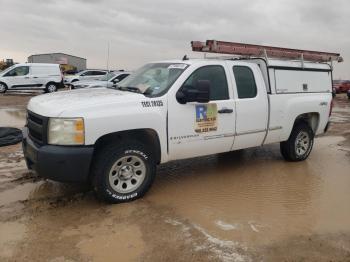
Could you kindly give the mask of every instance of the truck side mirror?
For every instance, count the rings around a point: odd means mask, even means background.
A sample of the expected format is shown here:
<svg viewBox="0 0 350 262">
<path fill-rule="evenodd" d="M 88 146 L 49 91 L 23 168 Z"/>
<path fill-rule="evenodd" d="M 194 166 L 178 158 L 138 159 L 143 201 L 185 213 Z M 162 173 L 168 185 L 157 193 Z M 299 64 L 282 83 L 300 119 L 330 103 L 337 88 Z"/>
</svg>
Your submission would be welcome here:
<svg viewBox="0 0 350 262">
<path fill-rule="evenodd" d="M 210 92 L 211 82 L 208 80 L 198 80 L 195 86 L 186 85 L 184 86 L 177 92 L 176 97 L 177 101 L 181 104 L 185 104 L 189 102 L 209 103 L 210 99 Z"/>
</svg>

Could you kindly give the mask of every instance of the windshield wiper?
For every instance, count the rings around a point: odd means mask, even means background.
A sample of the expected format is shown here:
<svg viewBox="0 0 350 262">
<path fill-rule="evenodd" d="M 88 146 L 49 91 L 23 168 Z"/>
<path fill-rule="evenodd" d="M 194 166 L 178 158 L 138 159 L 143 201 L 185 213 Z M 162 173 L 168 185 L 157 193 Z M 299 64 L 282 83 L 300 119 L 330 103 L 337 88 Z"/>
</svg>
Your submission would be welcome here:
<svg viewBox="0 0 350 262">
<path fill-rule="evenodd" d="M 128 91 L 138 93 L 142 93 L 140 89 L 136 87 L 125 87 L 117 86 L 116 89 L 124 91 Z"/>
</svg>

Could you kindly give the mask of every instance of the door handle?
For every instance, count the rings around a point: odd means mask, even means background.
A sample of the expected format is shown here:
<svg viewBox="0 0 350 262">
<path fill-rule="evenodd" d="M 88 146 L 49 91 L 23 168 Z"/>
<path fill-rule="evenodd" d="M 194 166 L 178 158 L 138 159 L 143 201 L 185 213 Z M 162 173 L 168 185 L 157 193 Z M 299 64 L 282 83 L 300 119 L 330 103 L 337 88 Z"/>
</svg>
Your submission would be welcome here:
<svg viewBox="0 0 350 262">
<path fill-rule="evenodd" d="M 35 76 L 34 76 L 33 78 L 39 78 Z"/>
<path fill-rule="evenodd" d="M 233 113 L 233 109 L 224 108 L 217 111 L 219 112 L 217 113 L 222 114 L 229 113 Z"/>
</svg>

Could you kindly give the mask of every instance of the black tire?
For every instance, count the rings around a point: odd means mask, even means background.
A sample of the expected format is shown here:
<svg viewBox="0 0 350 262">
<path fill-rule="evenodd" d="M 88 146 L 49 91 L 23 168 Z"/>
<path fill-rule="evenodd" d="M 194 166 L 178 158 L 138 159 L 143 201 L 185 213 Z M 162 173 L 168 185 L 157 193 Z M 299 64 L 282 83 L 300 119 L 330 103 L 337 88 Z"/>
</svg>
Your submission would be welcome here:
<svg viewBox="0 0 350 262">
<path fill-rule="evenodd" d="M 58 84 L 54 83 L 51 82 L 47 84 L 45 90 L 46 93 L 52 93 L 57 91 L 57 85 Z"/>
<path fill-rule="evenodd" d="M 8 88 L 6 84 L 1 82 L 0 83 L 0 93 L 5 93 L 6 92 Z"/>
<path fill-rule="evenodd" d="M 92 182 L 95 193 L 99 199 L 109 203 L 119 203 L 128 202 L 142 197 L 150 188 L 154 180 L 156 172 L 156 163 L 150 150 L 143 144 L 134 140 L 128 140 L 106 146 L 98 152 L 92 168 Z M 136 185 L 131 185 L 135 180 L 139 178 L 137 173 L 139 170 L 135 171 L 136 166 L 136 162 L 125 163 L 122 161 L 128 161 L 129 158 L 141 160 L 141 165 L 143 168 L 144 174 L 138 174 L 143 177 L 142 180 L 135 182 Z M 125 177 L 119 178 L 123 174 L 122 169 L 128 166 L 131 166 L 132 170 L 130 179 L 124 181 Z M 131 189 L 136 186 L 138 187 L 129 192 L 119 192 L 114 187 L 121 186 L 120 191 L 127 191 L 127 186 L 124 190 L 124 184 L 130 185 Z M 115 178 L 114 185 L 111 185 L 110 180 Z M 115 171 L 116 167 L 120 171 Z M 123 164 L 119 165 L 120 161 Z M 115 184 L 117 180 L 119 181 Z"/>
<path fill-rule="evenodd" d="M 288 140 L 280 143 L 280 151 L 285 160 L 294 162 L 301 161 L 307 159 L 312 149 L 314 141 L 314 135 L 313 131 L 309 125 L 305 122 L 298 122 L 294 127 Z M 307 139 L 309 141 L 307 145 L 306 143 Z"/>
<path fill-rule="evenodd" d="M 71 81 L 70 88 L 71 90 L 75 89 L 74 85 L 72 83 L 80 81 L 77 79 L 75 79 Z"/>
</svg>

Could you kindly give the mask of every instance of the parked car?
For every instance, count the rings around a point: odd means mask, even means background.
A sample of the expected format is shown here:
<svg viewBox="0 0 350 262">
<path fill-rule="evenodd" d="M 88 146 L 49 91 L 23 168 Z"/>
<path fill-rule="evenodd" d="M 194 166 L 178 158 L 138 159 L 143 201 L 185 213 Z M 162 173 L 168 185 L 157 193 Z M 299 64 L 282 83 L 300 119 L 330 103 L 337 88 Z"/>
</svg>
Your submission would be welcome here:
<svg viewBox="0 0 350 262">
<path fill-rule="evenodd" d="M 327 64 L 313 63 L 299 63 L 274 59 L 267 62 L 263 59 L 229 60 L 202 59 L 162 61 L 147 64 L 120 83 L 116 89 L 104 89 L 96 88 L 75 90 L 40 96 L 31 99 L 28 105 L 28 125 L 24 130 L 23 151 L 29 169 L 34 169 L 40 176 L 58 181 L 92 183 L 98 197 L 112 203 L 126 202 L 141 197 L 147 192 L 155 178 L 157 164 L 165 163 L 171 161 L 237 150 L 279 142 L 282 156 L 289 161 L 302 161 L 308 158 L 314 143 L 314 137 L 327 131 L 332 105 L 331 67 Z M 273 78 L 270 82 L 268 75 Z"/>
<path fill-rule="evenodd" d="M 72 84 L 72 89 L 86 88 L 105 87 L 111 87 L 130 75 L 130 72 L 123 72 L 118 71 L 114 72 L 110 72 L 97 80 L 87 80 L 77 81 L 73 83 Z"/>
<path fill-rule="evenodd" d="M 350 91 L 350 81 L 346 80 L 341 81 L 337 80 L 339 81 L 334 81 L 333 86 L 335 88 L 336 88 L 337 93 L 346 93 L 349 89 Z"/>
<path fill-rule="evenodd" d="M 348 99 L 350 99 L 350 89 L 349 91 L 348 89 L 347 94 Z"/>
<path fill-rule="evenodd" d="M 64 84 L 66 85 L 70 85 L 73 83 L 77 81 L 84 80 L 96 80 L 105 75 L 108 73 L 108 70 L 84 70 L 74 75 L 65 75 L 64 78 Z"/>
<path fill-rule="evenodd" d="M 29 63 L 28 63 L 22 64 L 16 64 L 11 67 L 6 69 L 0 73 L 0 93 L 3 93 L 9 90 L 45 90 L 45 92 L 55 92 L 58 88 L 63 87 L 63 76 L 60 69 L 58 64 Z"/>
</svg>

